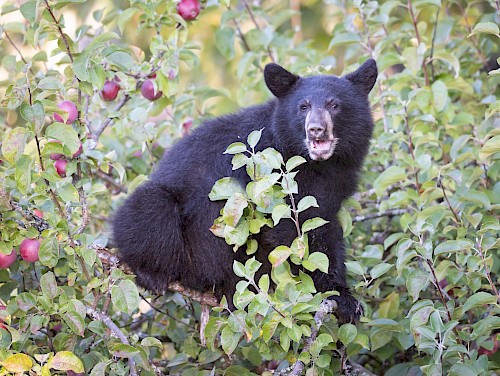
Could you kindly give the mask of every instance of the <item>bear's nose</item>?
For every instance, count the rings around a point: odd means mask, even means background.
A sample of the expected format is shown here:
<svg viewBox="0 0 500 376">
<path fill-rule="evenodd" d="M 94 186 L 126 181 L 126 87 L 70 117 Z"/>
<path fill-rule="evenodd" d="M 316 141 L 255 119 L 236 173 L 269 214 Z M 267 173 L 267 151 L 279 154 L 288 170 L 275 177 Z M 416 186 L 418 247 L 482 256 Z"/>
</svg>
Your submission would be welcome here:
<svg viewBox="0 0 500 376">
<path fill-rule="evenodd" d="M 325 128 L 319 124 L 309 124 L 308 129 L 308 131 L 310 138 L 318 138 L 322 137 L 325 131 Z"/>
</svg>

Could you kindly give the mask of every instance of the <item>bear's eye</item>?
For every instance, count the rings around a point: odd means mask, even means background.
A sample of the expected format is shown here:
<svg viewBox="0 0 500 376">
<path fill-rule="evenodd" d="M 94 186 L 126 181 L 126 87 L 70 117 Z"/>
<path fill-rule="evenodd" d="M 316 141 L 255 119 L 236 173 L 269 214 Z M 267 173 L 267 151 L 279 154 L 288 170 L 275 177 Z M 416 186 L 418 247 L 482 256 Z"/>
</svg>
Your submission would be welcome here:
<svg viewBox="0 0 500 376">
<path fill-rule="evenodd" d="M 304 103 L 299 106 L 299 107 L 301 111 L 307 111 L 309 109 L 309 105 L 308 103 Z"/>
<path fill-rule="evenodd" d="M 326 107 L 332 108 L 333 109 L 337 109 L 339 107 L 338 102 L 337 104 L 333 98 L 326 100 Z"/>
</svg>

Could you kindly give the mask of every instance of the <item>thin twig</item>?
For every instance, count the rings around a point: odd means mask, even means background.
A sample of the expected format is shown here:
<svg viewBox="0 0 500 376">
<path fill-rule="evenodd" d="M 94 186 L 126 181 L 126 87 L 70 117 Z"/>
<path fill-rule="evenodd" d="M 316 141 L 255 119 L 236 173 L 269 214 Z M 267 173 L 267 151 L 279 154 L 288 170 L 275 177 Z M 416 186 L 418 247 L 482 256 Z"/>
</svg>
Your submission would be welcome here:
<svg viewBox="0 0 500 376">
<path fill-rule="evenodd" d="M 444 198 L 447 203 L 448 206 L 452 212 L 455 218 L 457 224 L 460 224 L 461 222 L 458 216 L 458 215 L 452 206 L 449 200 L 444 187 L 442 183 L 442 177 L 439 177 L 438 182 L 438 183 L 442 190 Z"/>
<path fill-rule="evenodd" d="M 111 185 L 120 191 L 120 192 L 127 193 L 128 190 L 127 187 L 117 182 L 110 176 L 100 169 L 96 171 L 96 175 L 107 183 Z"/>
<path fill-rule="evenodd" d="M 96 129 L 92 136 L 95 142 L 93 146 L 92 144 L 89 149 L 94 149 L 97 145 L 97 141 L 100 136 L 104 131 L 109 124 L 115 119 L 111 117 L 108 117 L 100 127 Z M 131 98 L 127 93 L 118 104 L 115 108 L 114 111 L 115 112 L 119 111 Z"/>
<path fill-rule="evenodd" d="M 215 295 L 194 290 L 184 286 L 178 282 L 172 282 L 167 285 L 167 290 L 180 293 L 182 295 L 194 301 L 213 307 L 219 306 L 219 303 Z M 110 267 L 119 267 L 124 272 L 128 274 L 133 274 L 133 271 L 125 264 L 120 263 L 118 257 L 107 249 L 103 247 L 94 246 L 93 248 L 96 252 L 103 265 Z"/>
<path fill-rule="evenodd" d="M 409 122 L 408 109 L 406 104 L 405 103 L 404 108 L 405 113 L 404 120 L 406 129 L 409 140 L 408 144 L 411 156 L 414 162 L 416 162 L 416 159 L 414 151 L 414 145 L 411 134 L 411 131 L 409 127 Z M 418 168 L 414 168 L 415 174 L 415 183 L 417 192 L 420 196 L 420 186 L 418 176 L 419 169 Z"/>
<path fill-rule="evenodd" d="M 125 335 L 116 324 L 112 321 L 110 317 L 87 306 L 86 311 L 88 316 L 95 320 L 101 322 L 109 328 L 114 336 L 119 339 L 122 344 L 130 345 L 129 341 Z M 129 374 L 132 376 L 138 376 L 135 362 L 132 357 L 128 357 L 128 361 L 130 369 Z"/>
<path fill-rule="evenodd" d="M 378 213 L 374 213 L 365 215 L 357 216 L 352 219 L 352 222 L 360 222 L 364 221 L 383 217 L 388 216 L 386 217 L 391 217 L 395 216 L 402 215 L 409 212 L 409 210 L 407 209 L 393 209 Z"/>
<path fill-rule="evenodd" d="M 139 293 L 139 295 L 153 310 L 166 316 L 172 319 L 178 323 L 181 324 L 185 325 L 189 327 L 190 325 L 178 319 L 169 313 L 158 308 L 151 303 L 143 294 Z"/>
<path fill-rule="evenodd" d="M 261 29 L 251 9 L 246 0 L 242 0 L 242 1 L 254 24 L 257 30 L 261 31 Z M 271 52 L 270 47 L 267 47 L 267 52 L 270 59 L 274 64 L 276 62 Z"/>
<path fill-rule="evenodd" d="M 439 20 L 440 7 L 438 7 L 438 9 L 436 13 L 436 18 L 434 26 L 433 36 L 432 39 L 430 55 L 429 60 L 428 60 L 431 66 L 431 71 L 432 79 L 434 82 L 435 78 L 435 69 L 433 63 L 433 57 L 434 53 L 435 41 L 437 33 L 438 20 Z"/>
<path fill-rule="evenodd" d="M 59 23 L 51 9 L 49 5 L 48 0 L 45 0 L 45 5 L 51 17 L 55 23 L 58 29 L 59 33 L 60 34 L 66 49 L 69 58 L 70 58 L 72 64 L 74 61 L 73 56 L 71 52 L 70 47 L 65 34 L 64 33 Z"/>
<path fill-rule="evenodd" d="M 412 21 L 414 28 L 418 44 L 420 46 L 422 40 L 420 34 L 418 30 L 417 20 L 415 14 L 414 14 L 412 5 L 411 0 L 407 0 L 407 4 Z M 427 86 L 430 86 L 430 83 L 428 75 L 426 63 L 425 58 L 422 63 L 422 68 L 424 75 L 425 82 Z"/>
<path fill-rule="evenodd" d="M 325 299 L 320 305 L 320 306 L 314 317 L 315 325 L 311 327 L 311 335 L 307 338 L 303 349 L 302 350 L 303 353 L 308 352 L 313 343 L 316 339 L 318 335 L 319 330 L 328 314 L 329 314 L 337 309 L 337 303 L 333 300 L 329 299 Z M 305 366 L 303 362 L 299 360 L 290 367 L 284 370 L 275 373 L 276 376 L 297 376 L 301 375 L 304 370 Z"/>
</svg>

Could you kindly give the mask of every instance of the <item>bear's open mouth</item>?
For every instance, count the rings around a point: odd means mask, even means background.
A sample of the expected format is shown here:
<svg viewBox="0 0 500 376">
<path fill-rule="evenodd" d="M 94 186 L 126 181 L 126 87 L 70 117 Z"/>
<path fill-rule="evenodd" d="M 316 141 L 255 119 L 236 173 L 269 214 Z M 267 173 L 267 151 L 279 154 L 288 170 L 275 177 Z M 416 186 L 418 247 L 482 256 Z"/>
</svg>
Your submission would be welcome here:
<svg viewBox="0 0 500 376">
<path fill-rule="evenodd" d="M 338 138 L 331 139 L 312 139 L 314 140 L 308 139 L 307 144 L 308 148 L 310 157 L 314 160 L 326 160 L 332 156 L 338 141 Z"/>
</svg>

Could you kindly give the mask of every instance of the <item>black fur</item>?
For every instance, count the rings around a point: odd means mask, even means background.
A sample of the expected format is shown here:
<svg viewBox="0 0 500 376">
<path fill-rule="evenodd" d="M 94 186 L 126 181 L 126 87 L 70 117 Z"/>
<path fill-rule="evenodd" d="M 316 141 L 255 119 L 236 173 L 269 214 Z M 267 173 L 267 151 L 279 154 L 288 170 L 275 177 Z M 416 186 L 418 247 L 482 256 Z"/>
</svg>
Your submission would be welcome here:
<svg viewBox="0 0 500 376">
<path fill-rule="evenodd" d="M 319 291 L 337 290 L 342 294 L 335 298 L 339 304 L 338 313 L 342 321 L 353 321 L 359 317 L 359 305 L 350 294 L 346 285 L 342 231 L 336 217 L 342 201 L 352 195 L 357 185 L 357 176 L 368 148 L 373 126 L 367 95 L 375 83 L 377 72 L 376 63 L 370 59 L 355 72 L 341 78 L 333 76 L 317 76 L 300 78 L 274 64 L 266 67 L 265 74 L 266 84 L 277 97 L 261 105 L 246 108 L 237 113 L 207 121 L 188 136 L 182 139 L 167 152 L 149 180 L 137 189 L 116 212 L 113 222 L 113 237 L 119 250 L 119 257 L 135 271 L 139 285 L 156 292 L 163 292 L 169 282 L 178 281 L 190 288 L 201 290 L 214 290 L 219 297 L 225 294 L 231 302 L 237 280 L 232 270 L 233 259 L 245 260 L 244 252 L 233 252 L 224 240 L 213 235 L 209 230 L 223 205 L 223 202 L 210 202 L 208 195 L 214 183 L 224 176 L 234 176 L 244 185 L 249 181 L 243 168 L 232 172 L 230 155 L 222 154 L 229 144 L 244 140 L 251 131 L 264 128 L 258 148 L 274 147 L 287 159 L 294 155 L 301 155 L 309 161 L 298 168 L 299 199 L 307 195 L 315 196 L 320 208 L 311 208 L 301 214 L 301 221 L 318 216 L 331 222 L 309 233 L 310 251 L 321 251 L 329 257 L 329 273 L 313 272 L 312 276 Z M 339 140 L 332 157 L 324 161 L 311 161 L 305 141 L 305 113 L 299 104 L 305 100 L 315 108 L 327 108 L 333 121 L 334 134 Z M 290 245 L 297 234 L 291 221 L 283 219 L 275 229 L 263 228 L 257 239 L 260 245 L 255 258 L 263 263 L 264 271 L 271 270 L 266 256 L 278 245 Z M 333 98 L 338 106 L 330 110 L 324 102 Z"/>
</svg>

